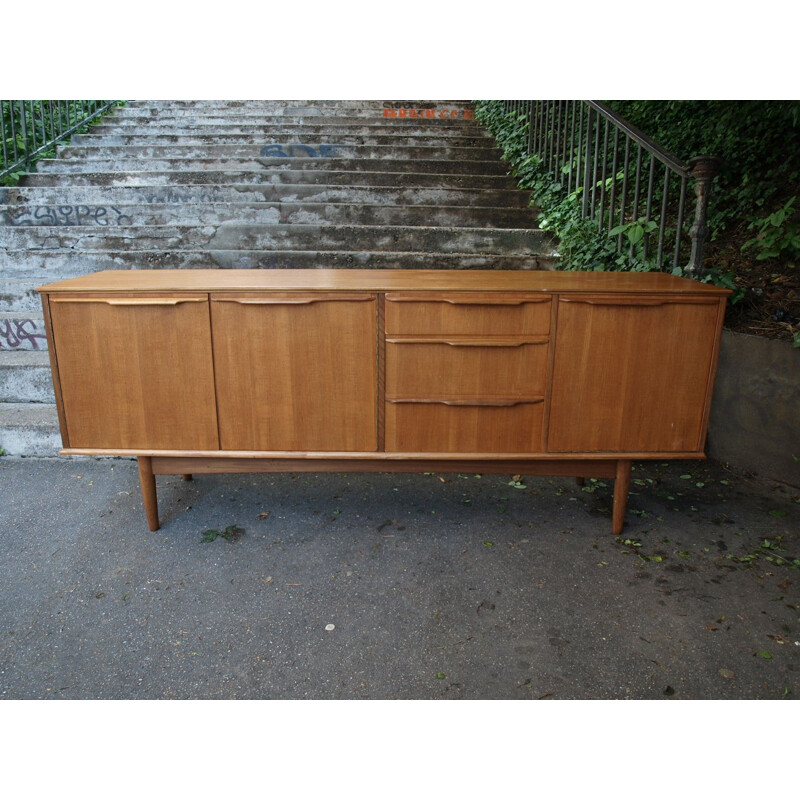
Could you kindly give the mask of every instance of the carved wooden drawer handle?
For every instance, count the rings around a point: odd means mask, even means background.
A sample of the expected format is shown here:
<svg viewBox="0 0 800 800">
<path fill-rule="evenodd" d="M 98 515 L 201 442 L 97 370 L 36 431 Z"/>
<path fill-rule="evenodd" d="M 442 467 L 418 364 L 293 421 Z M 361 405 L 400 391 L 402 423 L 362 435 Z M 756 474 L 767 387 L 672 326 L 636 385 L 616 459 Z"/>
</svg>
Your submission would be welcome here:
<svg viewBox="0 0 800 800">
<path fill-rule="evenodd" d="M 207 302 L 207 297 L 189 298 L 93 298 L 89 297 L 85 298 L 63 298 L 51 297 L 50 303 L 87 303 L 104 304 L 114 306 L 174 306 L 184 303 L 200 303 Z"/>
<path fill-rule="evenodd" d="M 302 298 L 284 298 L 274 297 L 252 298 L 226 298 L 216 297 L 212 298 L 212 302 L 227 302 L 245 305 L 306 305 L 325 302 L 361 302 L 375 300 L 374 296 L 358 294 L 360 295 L 350 295 Z"/>
<path fill-rule="evenodd" d="M 547 296 L 539 298 L 511 299 L 499 298 L 494 299 L 490 298 L 483 299 L 457 298 L 413 297 L 394 297 L 387 294 L 386 298 L 388 302 L 433 303 L 444 303 L 452 305 L 469 306 L 520 306 L 528 304 L 541 303 L 549 303 L 551 298 Z"/>
<path fill-rule="evenodd" d="M 719 302 L 718 298 L 690 297 L 684 298 L 651 298 L 653 299 L 635 297 L 627 298 L 584 298 L 560 297 L 560 303 L 576 303 L 600 306 L 656 307 L 684 304 L 698 305 L 717 305 Z"/>
<path fill-rule="evenodd" d="M 490 340 L 480 338 L 470 339 L 446 339 L 430 337 L 387 337 L 385 342 L 395 344 L 435 344 L 457 347 L 497 347 L 514 348 L 526 345 L 534 345 L 545 344 L 549 342 L 549 337 L 543 336 L 521 340 L 517 338 Z"/>
<path fill-rule="evenodd" d="M 545 398 L 542 397 L 524 399 L 514 398 L 507 399 L 493 398 L 482 399 L 478 398 L 458 399 L 426 398 L 387 398 L 387 402 L 394 404 L 441 404 L 449 406 L 486 407 L 513 407 L 519 405 L 535 404 L 542 403 Z"/>
</svg>

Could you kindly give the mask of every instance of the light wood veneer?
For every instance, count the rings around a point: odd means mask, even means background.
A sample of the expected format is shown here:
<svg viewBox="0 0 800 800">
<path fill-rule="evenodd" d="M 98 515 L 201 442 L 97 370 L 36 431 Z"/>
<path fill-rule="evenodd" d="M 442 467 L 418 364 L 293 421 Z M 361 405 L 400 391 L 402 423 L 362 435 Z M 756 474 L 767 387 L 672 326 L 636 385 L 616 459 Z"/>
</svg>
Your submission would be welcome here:
<svg viewBox="0 0 800 800">
<path fill-rule="evenodd" d="M 206 472 L 308 471 L 477 471 L 615 478 L 613 533 L 622 532 L 632 459 L 702 458 L 727 290 L 661 273 L 602 273 L 322 269 L 318 270 L 199 270 L 102 272 L 41 287 L 64 454 L 136 455 L 149 527 L 159 527 L 155 475 Z"/>
</svg>

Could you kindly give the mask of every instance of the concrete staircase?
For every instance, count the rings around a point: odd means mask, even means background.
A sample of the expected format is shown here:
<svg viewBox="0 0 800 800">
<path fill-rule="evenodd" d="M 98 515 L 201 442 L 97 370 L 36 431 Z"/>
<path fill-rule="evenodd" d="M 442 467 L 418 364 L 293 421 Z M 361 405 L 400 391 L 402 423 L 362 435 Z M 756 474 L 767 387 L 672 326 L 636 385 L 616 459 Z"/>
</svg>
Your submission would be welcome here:
<svg viewBox="0 0 800 800">
<path fill-rule="evenodd" d="M 0 189 L 0 446 L 11 455 L 56 455 L 60 444 L 40 303 L 35 286 L 104 269 L 213 268 L 331 268 L 548 269 L 555 260 L 551 238 L 538 229 L 528 194 L 517 189 L 489 135 L 473 120 L 467 103 L 446 101 L 434 103 L 223 101 L 131 102 L 58 150 L 56 159 L 41 161 L 19 187 Z"/>
</svg>

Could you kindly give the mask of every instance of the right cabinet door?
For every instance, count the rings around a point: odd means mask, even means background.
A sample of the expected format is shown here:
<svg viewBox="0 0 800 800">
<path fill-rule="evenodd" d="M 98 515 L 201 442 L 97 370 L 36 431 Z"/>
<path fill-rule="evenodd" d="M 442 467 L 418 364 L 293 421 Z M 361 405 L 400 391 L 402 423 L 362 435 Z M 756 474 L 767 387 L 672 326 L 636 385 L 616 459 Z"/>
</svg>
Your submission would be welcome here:
<svg viewBox="0 0 800 800">
<path fill-rule="evenodd" d="M 699 452 L 704 447 L 706 419 L 722 307 L 718 298 L 630 297 L 600 296 L 560 297 L 558 308 L 547 445 L 550 452 Z"/>
</svg>

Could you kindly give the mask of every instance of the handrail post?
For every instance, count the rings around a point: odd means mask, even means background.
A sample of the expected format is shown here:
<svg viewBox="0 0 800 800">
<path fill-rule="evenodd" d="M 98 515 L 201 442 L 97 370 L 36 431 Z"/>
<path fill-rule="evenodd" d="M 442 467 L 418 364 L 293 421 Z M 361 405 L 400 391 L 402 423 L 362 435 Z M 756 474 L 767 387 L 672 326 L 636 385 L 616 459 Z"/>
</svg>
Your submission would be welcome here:
<svg viewBox="0 0 800 800">
<path fill-rule="evenodd" d="M 719 169 L 721 159 L 714 156 L 699 156 L 690 159 L 688 163 L 691 169 L 690 176 L 695 179 L 696 208 L 694 224 L 690 230 L 691 247 L 690 261 L 685 270 L 689 275 L 694 275 L 701 271 L 704 245 L 708 234 L 707 219 L 708 203 L 712 181 Z"/>
</svg>

